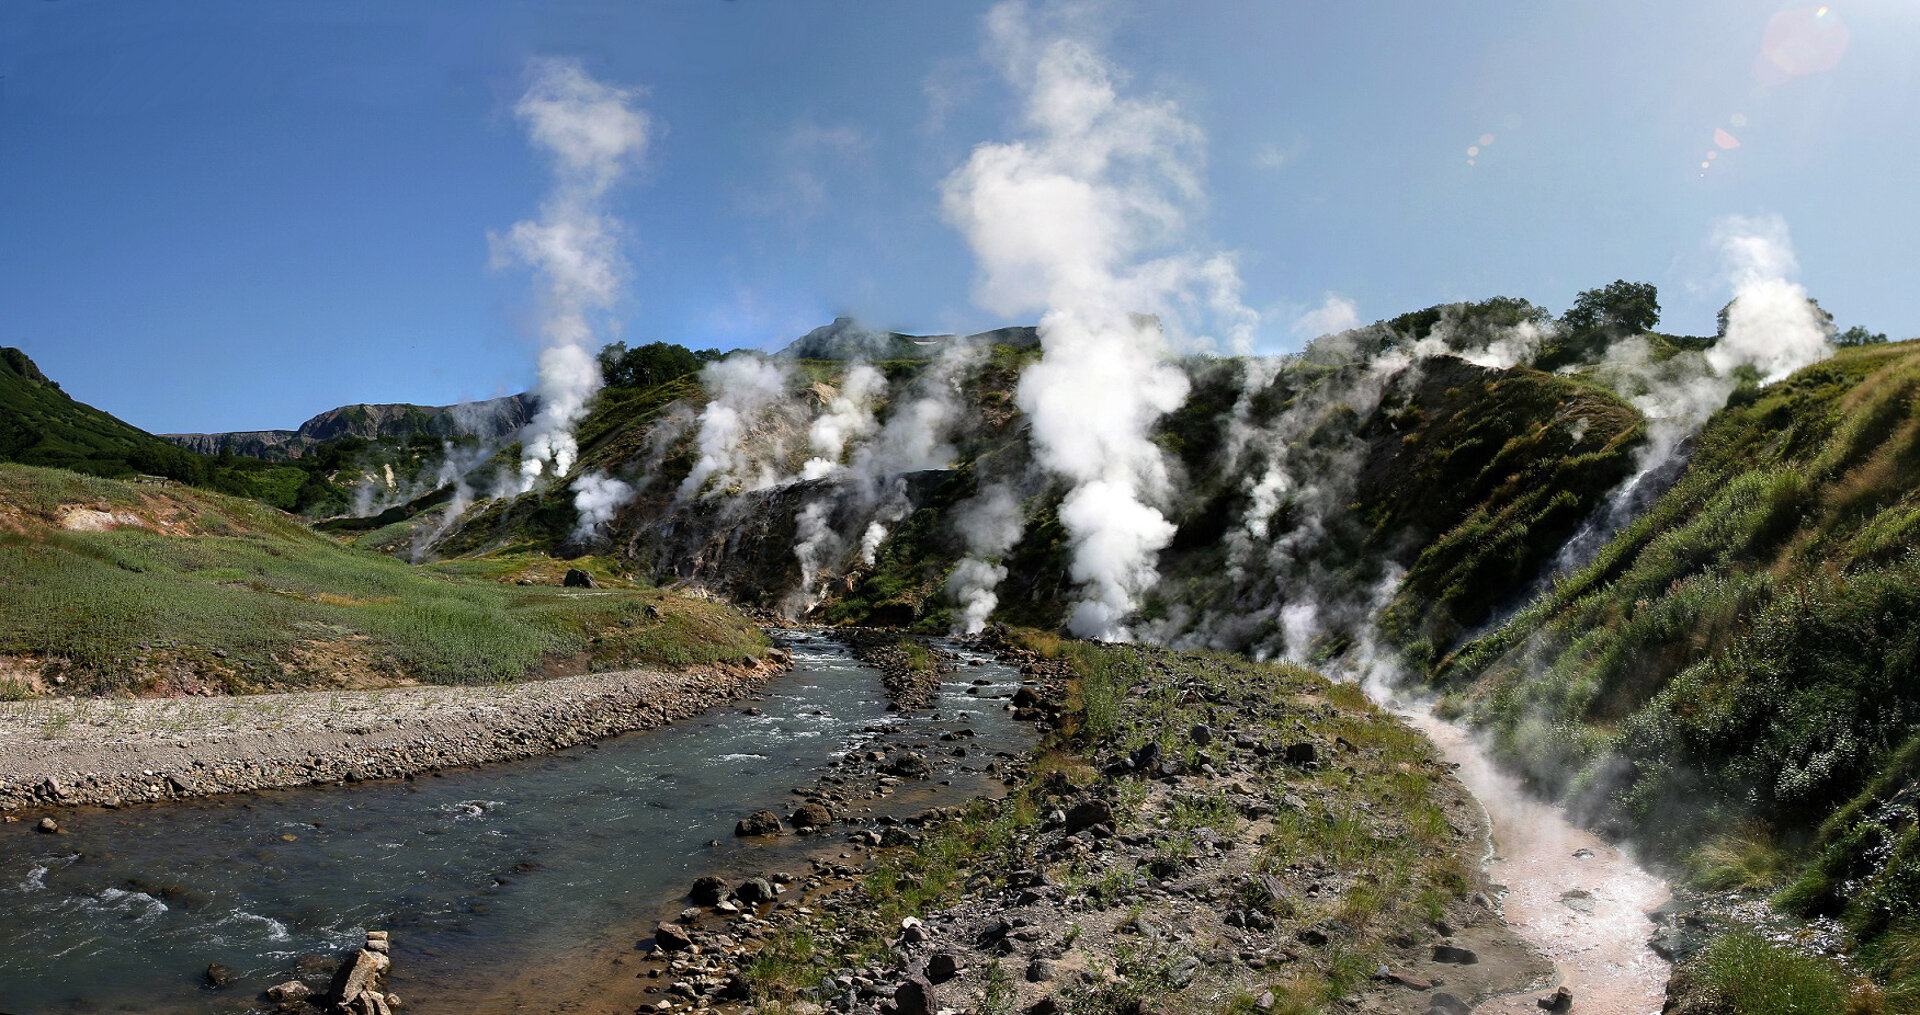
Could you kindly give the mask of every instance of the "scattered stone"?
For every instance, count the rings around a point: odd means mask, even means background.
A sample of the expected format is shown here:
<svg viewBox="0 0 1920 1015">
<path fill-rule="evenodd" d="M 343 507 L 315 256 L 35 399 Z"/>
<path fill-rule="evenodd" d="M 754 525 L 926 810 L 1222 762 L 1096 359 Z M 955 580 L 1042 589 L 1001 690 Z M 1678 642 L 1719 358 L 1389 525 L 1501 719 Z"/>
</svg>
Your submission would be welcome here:
<svg viewBox="0 0 1920 1015">
<path fill-rule="evenodd" d="M 927 965 L 927 976 L 935 984 L 943 983 L 953 979 L 960 973 L 961 963 L 958 957 L 950 952 L 938 952 L 929 957 Z"/>
<path fill-rule="evenodd" d="M 564 576 L 562 583 L 563 587 L 595 589 L 596 583 L 589 573 L 581 569 L 574 568 L 568 570 Z"/>
<path fill-rule="evenodd" d="M 748 905 L 756 905 L 773 901 L 777 894 L 771 882 L 765 878 L 756 877 L 746 880 L 732 893 L 741 902 Z"/>
<path fill-rule="evenodd" d="M 910 975 L 896 987 L 893 999 L 899 1015 L 937 1015 L 940 1006 L 936 1003 L 933 984 L 923 975 Z"/>
<path fill-rule="evenodd" d="M 297 980 L 289 980 L 267 988 L 266 995 L 269 1000 L 282 1004 L 296 1004 L 309 998 L 313 992 L 309 987 Z"/>
<path fill-rule="evenodd" d="M 772 811 L 762 810 L 754 812 L 741 820 L 736 825 L 735 834 L 740 837 L 777 835 L 784 829 L 779 819 Z"/>
<path fill-rule="evenodd" d="M 1069 836 L 1091 828 L 1096 825 L 1104 825 L 1110 827 L 1114 824 L 1114 817 L 1111 807 L 1106 802 L 1095 799 L 1076 804 L 1065 814 L 1065 829 Z"/>
<path fill-rule="evenodd" d="M 1580 888 L 1562 893 L 1559 898 L 1562 903 L 1570 909 L 1581 913 L 1590 914 L 1594 912 L 1596 904 L 1593 895 L 1589 892 Z"/>
<path fill-rule="evenodd" d="M 1291 765 L 1304 766 L 1314 764 L 1317 759 L 1317 748 L 1311 742 L 1301 742 L 1288 745 L 1284 752 L 1284 760 Z"/>
<path fill-rule="evenodd" d="M 1470 1015 L 1471 1009 L 1465 1002 L 1450 993 L 1441 992 L 1433 995 L 1429 1000 L 1428 1015 Z"/>
<path fill-rule="evenodd" d="M 883 768 L 885 772 L 904 778 L 915 779 L 925 779 L 931 777 L 932 769 L 926 757 L 920 754 L 909 752 L 901 752 L 892 756 Z"/>
<path fill-rule="evenodd" d="M 41 833 L 48 834 L 58 834 L 61 830 L 57 822 L 52 817 L 42 817 L 36 825 L 36 830 Z"/>
<path fill-rule="evenodd" d="M 789 822 L 795 829 L 808 830 L 823 828 L 831 824 L 834 819 L 832 813 L 825 805 L 818 803 L 809 803 L 795 810 L 789 818 Z"/>
<path fill-rule="evenodd" d="M 711 876 L 703 876 L 695 879 L 689 892 L 690 900 L 700 906 L 717 906 L 724 901 L 728 893 L 726 882 L 719 877 Z"/>
<path fill-rule="evenodd" d="M 1432 982 L 1409 972 L 1392 970 L 1384 966 L 1376 974 L 1376 979 L 1392 983 L 1418 991 L 1430 990 L 1434 985 Z"/>
<path fill-rule="evenodd" d="M 1057 970 L 1055 963 L 1047 959 L 1035 958 L 1028 965 L 1025 975 L 1028 982 L 1035 983 L 1048 982 L 1056 978 Z"/>
<path fill-rule="evenodd" d="M 1473 950 L 1449 945 L 1443 945 L 1437 944 L 1432 947 L 1432 958 L 1434 962 L 1449 964 L 1467 965 L 1478 964 L 1478 958 Z"/>
<path fill-rule="evenodd" d="M 1573 1003 L 1572 993 L 1566 986 L 1561 986 L 1553 994 L 1537 999 L 1537 1003 L 1540 1008 L 1557 1015 L 1571 1011 Z"/>
<path fill-rule="evenodd" d="M 683 951 L 691 947 L 693 943 L 690 933 L 680 925 L 670 922 L 661 922 L 656 928 L 654 939 L 657 948 L 663 951 L 672 952 Z"/>
</svg>

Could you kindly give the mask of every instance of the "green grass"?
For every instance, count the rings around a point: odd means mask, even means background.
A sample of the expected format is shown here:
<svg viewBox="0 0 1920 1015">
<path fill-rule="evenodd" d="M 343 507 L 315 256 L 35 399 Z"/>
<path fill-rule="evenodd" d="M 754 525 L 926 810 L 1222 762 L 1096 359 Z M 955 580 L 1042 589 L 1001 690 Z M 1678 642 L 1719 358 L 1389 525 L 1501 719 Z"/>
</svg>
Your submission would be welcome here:
<svg viewBox="0 0 1920 1015">
<path fill-rule="evenodd" d="M 0 501 L 21 513 L 17 531 L 0 536 L 0 651 L 39 659 L 71 681 L 65 690 L 76 693 L 141 693 L 167 666 L 184 665 L 210 675 L 228 692 L 328 685 L 347 675 L 375 684 L 401 678 L 443 683 L 491 682 L 532 676 L 555 664 L 600 669 L 655 664 L 682 666 L 759 655 L 766 641 L 743 617 L 721 605 L 643 589 L 577 590 L 501 583 L 512 562 L 461 562 L 418 568 L 384 556 L 344 547 L 307 529 L 296 520 L 258 504 L 179 488 L 155 489 L 50 470 L 0 466 Z M 113 510 L 186 525 L 179 535 L 126 527 L 97 533 L 60 528 L 62 506 Z"/>
<path fill-rule="evenodd" d="M 1832 963 L 1746 933 L 1732 933 L 1717 938 L 1704 952 L 1696 968 L 1696 976 L 1736 1015 L 1843 1015 L 1848 1012 L 1850 990 Z"/>
</svg>

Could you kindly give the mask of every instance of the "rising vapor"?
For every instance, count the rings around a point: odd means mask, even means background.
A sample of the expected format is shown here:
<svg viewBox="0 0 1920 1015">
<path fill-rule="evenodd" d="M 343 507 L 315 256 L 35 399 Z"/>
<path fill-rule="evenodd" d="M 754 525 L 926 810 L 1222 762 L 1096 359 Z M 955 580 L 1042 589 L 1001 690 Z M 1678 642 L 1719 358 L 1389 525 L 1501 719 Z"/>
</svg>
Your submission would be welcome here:
<svg viewBox="0 0 1920 1015">
<path fill-rule="evenodd" d="M 544 473 L 560 478 L 571 470 L 579 452 L 572 431 L 602 380 L 594 354 L 594 316 L 605 314 L 615 303 L 625 269 L 618 250 L 619 223 L 604 208 L 606 194 L 644 154 L 652 128 L 648 114 L 632 105 L 639 93 L 598 82 L 571 60 L 541 60 L 533 63 L 529 88 L 514 108 L 516 117 L 526 126 L 531 143 L 551 158 L 554 185 L 542 204 L 540 219 L 519 221 L 504 235 L 490 235 L 496 263 L 518 262 L 533 267 L 543 286 L 544 348 L 539 360 L 538 413 L 522 437 L 521 492 L 529 491 Z"/>
<path fill-rule="evenodd" d="M 1199 201 L 1200 132 L 1169 101 L 1123 97 L 1120 73 L 1088 44 L 1071 37 L 1037 38 L 1024 4 L 1003 2 L 987 17 L 988 51 L 1024 98 L 1025 140 L 982 144 L 942 183 L 943 212 L 970 243 L 980 271 L 976 300 L 1003 316 L 1041 311 L 1042 359 L 1022 375 L 1016 401 L 1028 417 L 1039 463 L 1072 485 L 1059 511 L 1073 548 L 1071 572 L 1081 591 L 1069 627 L 1076 636 L 1127 639 L 1129 617 L 1157 579 L 1155 560 L 1175 531 L 1160 509 L 1168 496 L 1166 463 L 1148 435 L 1156 421 L 1185 401 L 1187 376 L 1171 363 L 1167 330 L 1195 309 L 1226 322 L 1232 345 L 1250 345 L 1251 315 L 1239 306 L 1237 277 L 1228 258 L 1179 253 L 1148 257 L 1180 237 L 1188 208 Z"/>
</svg>

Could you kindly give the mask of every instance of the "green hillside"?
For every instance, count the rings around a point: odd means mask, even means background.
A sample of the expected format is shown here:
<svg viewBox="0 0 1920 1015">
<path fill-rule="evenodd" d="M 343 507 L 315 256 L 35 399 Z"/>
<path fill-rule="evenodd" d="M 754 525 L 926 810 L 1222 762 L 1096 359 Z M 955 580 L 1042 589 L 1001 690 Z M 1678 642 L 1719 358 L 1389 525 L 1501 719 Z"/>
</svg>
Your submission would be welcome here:
<svg viewBox="0 0 1920 1015">
<path fill-rule="evenodd" d="M 1497 631 L 1466 646 L 1435 668 L 1459 706 L 1492 725 L 1505 752 L 1548 789 L 1570 795 L 1578 808 L 1687 861 L 1702 884 L 1784 890 L 1778 900 L 1799 913 L 1838 915 L 1877 947 L 1910 998 L 1919 1001 L 1920 826 L 1914 819 L 1920 764 L 1920 343 L 1854 347 L 1766 388 L 1745 388 L 1709 423 L 1681 480 L 1585 568 L 1567 577 Z"/>
<path fill-rule="evenodd" d="M 142 431 L 105 412 L 72 399 L 19 349 L 0 347 L 0 461 L 64 469 L 95 476 L 126 479 L 139 475 L 163 477 L 191 485 L 260 500 L 288 511 L 325 494 L 328 483 L 312 469 L 227 456 L 216 458 L 197 454 Z"/>
<path fill-rule="evenodd" d="M 410 682 L 470 683 L 646 665 L 686 665 L 757 656 L 767 641 L 745 618 L 723 604 L 665 593 L 622 580 L 602 562 L 573 562 L 598 573 L 604 588 L 588 591 L 556 587 L 568 563 L 507 558 L 417 568 L 387 556 L 342 546 L 287 515 L 251 501 L 165 484 L 125 482 L 9 464 L 0 468 L 0 647 L 7 660 L 0 693 L 17 698 L 48 693 L 212 693 Z"/>
</svg>

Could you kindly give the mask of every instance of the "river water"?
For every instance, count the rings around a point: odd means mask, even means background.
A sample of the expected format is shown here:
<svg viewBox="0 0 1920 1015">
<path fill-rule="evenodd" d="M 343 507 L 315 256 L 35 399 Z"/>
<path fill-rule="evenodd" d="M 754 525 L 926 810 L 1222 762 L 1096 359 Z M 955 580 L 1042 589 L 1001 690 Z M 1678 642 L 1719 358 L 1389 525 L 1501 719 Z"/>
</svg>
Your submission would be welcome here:
<svg viewBox="0 0 1920 1015">
<path fill-rule="evenodd" d="M 841 755 L 880 738 L 934 742 L 941 732 L 971 727 L 967 759 L 931 750 L 936 782 L 917 793 L 917 806 L 951 802 L 994 784 L 981 770 L 996 752 L 1025 750 L 1032 737 L 1004 708 L 1019 674 L 978 657 L 947 679 L 936 709 L 908 717 L 888 713 L 878 674 L 830 642 L 811 637 L 793 643 L 794 669 L 770 682 L 760 700 L 721 707 L 680 724 L 545 756 L 400 781 L 258 793 L 247 797 L 62 813 L 66 835 L 40 836 L 26 823 L 0 826 L 0 1011 L 29 1015 L 89 1012 L 239 1012 L 263 1009 L 259 991 L 291 977 L 303 956 L 336 955 L 360 942 L 365 928 L 388 927 L 394 935 L 394 988 L 416 1012 L 492 1010 L 487 998 L 515 994 L 526 973 L 608 945 L 609 935 L 642 926 L 702 872 L 771 871 L 798 863 L 821 842 L 793 837 L 751 844 L 730 836 L 736 818 L 763 806 L 783 813 L 798 802 L 793 793 Z M 202 974 L 211 961 L 233 968 L 238 980 L 224 991 L 206 988 Z M 572 1008 L 572 1000 L 543 987 L 543 1003 Z"/>
<path fill-rule="evenodd" d="M 1501 907 L 1508 924 L 1555 963 L 1559 979 L 1574 995 L 1574 1011 L 1587 1015 L 1650 1015 L 1661 1012 L 1670 966 L 1646 945 L 1654 928 L 1647 915 L 1669 898 L 1667 884 L 1641 868 L 1627 852 L 1572 824 L 1561 809 L 1528 793 L 1516 778 L 1493 763 L 1465 730 L 1422 709 L 1402 707 L 1399 714 L 1433 741 L 1447 760 L 1458 765 L 1456 776 L 1481 803 L 1491 819 L 1493 853 L 1486 866 L 1491 881 L 1506 887 Z M 1480 1015 L 1539 1015 L 1536 1001 L 1545 991 L 1533 990 L 1484 1002 L 1473 1010 Z"/>
</svg>

